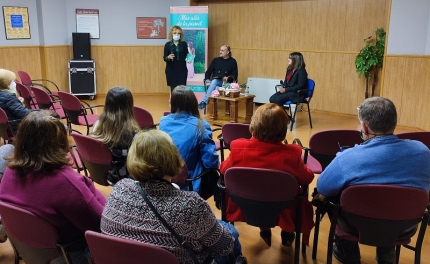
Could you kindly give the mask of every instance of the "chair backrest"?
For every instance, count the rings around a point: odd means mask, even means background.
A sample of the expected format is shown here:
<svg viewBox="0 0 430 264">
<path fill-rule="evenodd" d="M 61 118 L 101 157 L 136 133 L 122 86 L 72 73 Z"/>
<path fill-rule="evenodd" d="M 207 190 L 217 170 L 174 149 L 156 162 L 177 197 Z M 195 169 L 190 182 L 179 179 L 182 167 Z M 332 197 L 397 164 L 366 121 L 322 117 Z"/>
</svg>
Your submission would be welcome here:
<svg viewBox="0 0 430 264">
<path fill-rule="evenodd" d="M 430 150 L 430 131 L 419 131 L 417 132 L 410 132 L 400 133 L 396 135 L 399 139 L 410 139 L 419 141 L 426 145 Z"/>
<path fill-rule="evenodd" d="M 77 151 L 86 169 L 88 170 L 90 178 L 95 182 L 99 184 L 104 186 L 108 186 L 109 184 L 107 181 L 107 174 L 110 169 L 112 169 L 111 160 L 112 162 L 112 154 L 109 148 L 96 139 L 89 136 L 83 135 L 76 133 L 71 133 L 77 147 Z"/>
<path fill-rule="evenodd" d="M 315 87 L 315 83 L 314 80 L 310 79 L 308 79 L 308 91 L 309 89 L 307 97 L 310 98 L 312 98 L 314 91 Z"/>
<path fill-rule="evenodd" d="M 82 111 L 82 105 L 79 99 L 75 96 L 66 92 L 58 91 L 58 95 L 60 98 L 63 109 L 70 123 L 77 125 L 81 125 L 79 121 L 79 116 L 86 113 L 84 112 L 86 111 Z"/>
<path fill-rule="evenodd" d="M 252 135 L 250 131 L 249 130 L 249 124 L 235 123 L 227 123 L 222 126 L 222 136 L 224 143 L 227 148 L 229 148 L 230 143 L 234 140 L 239 138 L 243 138 L 248 139 L 252 137 Z"/>
<path fill-rule="evenodd" d="M 172 178 L 171 182 L 175 183 L 182 189 L 187 186 L 187 184 L 186 180 L 188 177 L 188 170 L 186 165 L 185 163 L 179 175 L 173 178 Z"/>
<path fill-rule="evenodd" d="M 353 130 L 327 130 L 318 132 L 312 135 L 309 141 L 310 154 L 321 163 L 323 171 L 335 157 L 340 150 L 339 145 L 342 147 L 349 146 L 347 147 L 352 147 L 363 142 L 363 141 L 360 137 L 359 131 Z"/>
<path fill-rule="evenodd" d="M 5 140 L 13 140 L 13 137 L 9 136 L 8 131 L 10 130 L 9 126 L 9 122 L 8 117 L 4 110 L 0 108 L 0 136 Z"/>
<path fill-rule="evenodd" d="M 137 106 L 133 106 L 134 116 L 138 124 L 142 129 L 149 128 L 155 128 L 153 118 L 150 112 L 145 109 L 142 108 Z"/>
<path fill-rule="evenodd" d="M 45 220 L 26 210 L 4 202 L 0 202 L 0 213 L 2 217 L 2 223 L 6 229 L 8 235 L 19 254 L 26 263 L 49 263 L 49 260 L 61 256 L 61 252 L 57 248 L 57 242 L 59 242 L 59 236 L 55 227 Z"/>
<path fill-rule="evenodd" d="M 224 176 L 225 190 L 228 195 L 241 209 L 244 214 L 248 224 L 259 227 L 272 227 L 276 226 L 279 213 L 286 208 L 294 204 L 299 186 L 295 177 L 289 173 L 281 171 L 255 168 L 235 167 L 227 170 Z"/>
<path fill-rule="evenodd" d="M 348 187 L 341 193 L 341 214 L 352 224 L 359 230 L 359 243 L 375 246 L 393 246 L 395 242 L 404 231 L 420 222 L 424 214 L 429 201 L 428 193 L 422 190 L 416 188 L 388 185 L 366 184 Z"/>
<path fill-rule="evenodd" d="M 31 86 L 31 89 L 34 94 L 35 98 L 36 98 L 37 104 L 39 107 L 39 109 L 48 109 L 55 110 L 53 106 L 52 105 L 52 99 L 47 92 L 39 88 Z"/>
<path fill-rule="evenodd" d="M 92 259 L 95 264 L 114 264 L 118 263 L 139 264 L 143 263 L 162 264 L 166 263 L 173 264 L 179 264 L 179 260 L 170 252 L 160 247 L 132 240 L 112 236 L 91 231 L 86 231 L 85 236 L 88 244 Z"/>
<path fill-rule="evenodd" d="M 29 75 L 29 74 L 24 71 L 18 71 L 18 74 L 21 80 L 21 83 L 25 85 L 30 85 L 32 84 L 32 80 Z"/>
<path fill-rule="evenodd" d="M 24 98 L 24 105 L 29 109 L 33 109 L 37 108 L 36 105 L 36 103 L 33 97 L 32 97 L 30 89 L 26 86 L 20 83 L 16 83 L 16 89 L 21 97 Z"/>
</svg>

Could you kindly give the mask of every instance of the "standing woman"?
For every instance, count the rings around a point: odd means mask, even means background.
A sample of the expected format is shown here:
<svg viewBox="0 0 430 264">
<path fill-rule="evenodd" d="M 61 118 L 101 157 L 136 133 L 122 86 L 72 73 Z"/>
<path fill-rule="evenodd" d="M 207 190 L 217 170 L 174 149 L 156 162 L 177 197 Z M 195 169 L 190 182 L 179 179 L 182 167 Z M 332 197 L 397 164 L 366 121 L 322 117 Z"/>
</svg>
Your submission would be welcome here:
<svg viewBox="0 0 430 264">
<path fill-rule="evenodd" d="M 289 101 L 296 102 L 299 100 L 303 100 L 307 95 L 307 93 L 303 93 L 299 98 L 297 92 L 299 90 L 308 88 L 308 75 L 306 69 L 305 70 L 306 65 L 303 57 L 301 53 L 297 52 L 292 52 L 289 56 L 288 61 L 288 65 L 286 74 L 285 79 L 282 86 L 279 91 L 272 95 L 269 99 L 270 103 L 275 103 L 282 107 L 285 102 Z"/>
<path fill-rule="evenodd" d="M 113 184 L 122 178 L 128 177 L 128 173 L 126 169 L 126 162 L 128 150 L 130 146 L 134 136 L 140 129 L 134 117 L 133 104 L 134 106 L 132 93 L 126 88 L 122 87 L 113 87 L 107 94 L 103 111 L 93 127 L 93 133 L 90 135 L 109 147 L 112 153 L 112 160 L 115 161 L 115 168 L 108 173 L 108 180 Z M 120 175 L 116 175 L 118 171 Z"/>
<path fill-rule="evenodd" d="M 188 49 L 187 44 L 184 40 L 184 36 L 182 28 L 176 25 L 171 28 L 168 36 L 169 40 L 165 45 L 164 50 L 164 54 L 163 58 L 166 63 L 165 73 L 166 75 L 167 85 L 171 87 L 171 92 L 177 85 L 186 85 L 187 73 L 188 72 L 186 62 L 185 60 L 188 53 Z"/>
</svg>

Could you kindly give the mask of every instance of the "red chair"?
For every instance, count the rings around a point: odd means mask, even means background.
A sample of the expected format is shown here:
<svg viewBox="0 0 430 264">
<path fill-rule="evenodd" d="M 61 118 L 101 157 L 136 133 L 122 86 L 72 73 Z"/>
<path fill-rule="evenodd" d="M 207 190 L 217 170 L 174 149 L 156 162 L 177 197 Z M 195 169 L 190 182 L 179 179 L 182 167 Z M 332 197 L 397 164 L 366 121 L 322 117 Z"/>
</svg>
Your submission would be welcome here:
<svg viewBox="0 0 430 264">
<path fill-rule="evenodd" d="M 30 86 L 37 86 L 41 87 L 46 90 L 49 94 L 57 95 L 59 90 L 58 86 L 52 81 L 47 79 L 31 79 L 31 78 L 28 73 L 27 73 L 24 71 L 18 71 L 18 74 L 21 80 L 22 84 L 29 87 Z M 55 87 L 55 91 L 51 91 L 48 87 L 38 82 L 47 82 L 51 84 Z"/>
<path fill-rule="evenodd" d="M 76 145 L 78 154 L 83 164 L 83 167 L 89 172 L 89 176 L 92 180 L 98 184 L 105 186 L 109 186 L 110 185 L 107 179 L 107 175 L 109 171 L 113 168 L 111 161 L 112 161 L 112 154 L 110 150 L 107 146 L 103 144 L 99 141 L 89 136 L 83 135 L 76 133 L 71 133 L 72 136 Z"/>
<path fill-rule="evenodd" d="M 147 129 L 156 128 L 157 124 L 154 123 L 153 118 L 150 112 L 143 108 L 136 106 L 133 107 L 134 115 L 134 116 L 141 129 Z"/>
<path fill-rule="evenodd" d="M 388 185 L 365 184 L 347 187 L 341 194 L 340 204 L 333 204 L 334 208 L 333 214 L 331 220 L 326 263 L 332 263 L 332 256 L 334 237 L 335 235 L 342 239 L 358 242 L 366 245 L 378 247 L 385 247 L 396 246 L 396 258 L 398 263 L 401 245 L 415 252 L 415 264 L 420 264 L 421 249 L 429 217 L 429 213 L 426 209 L 428 205 L 428 193 L 420 189 L 408 187 Z M 358 230 L 357 236 L 346 232 L 336 223 L 340 214 L 352 225 Z M 419 229 L 415 247 L 408 245 L 415 232 L 411 232 L 410 235 L 400 239 L 398 238 L 407 230 L 419 224 Z"/>
<path fill-rule="evenodd" d="M 9 121 L 8 117 L 4 110 L 0 108 L 0 136 L 3 138 L 4 142 L 9 141 L 9 143 L 13 141 L 14 139 L 14 135 L 15 131 L 13 131 L 12 126 L 9 124 L 12 122 L 19 122 L 19 120 L 13 120 Z"/>
<path fill-rule="evenodd" d="M 160 247 L 132 240 L 112 236 L 91 231 L 86 231 L 85 235 L 91 255 L 91 257 L 95 264 L 115 264 L 119 263 L 138 264 L 146 263 L 157 264 L 163 264 L 167 263 L 172 264 L 179 264 L 179 260 L 170 252 Z"/>
<path fill-rule="evenodd" d="M 66 118 L 66 116 L 62 107 L 60 103 L 59 102 L 61 101 L 55 101 L 48 93 L 41 89 L 36 87 L 31 87 L 31 90 L 34 94 L 39 109 L 49 109 L 55 111 L 60 117 L 62 119 Z"/>
<path fill-rule="evenodd" d="M 296 204 L 302 205 L 302 199 L 307 196 L 307 186 L 302 186 L 303 192 L 300 196 L 296 194 L 299 187 L 297 180 L 294 176 L 287 172 L 257 168 L 235 167 L 227 170 L 224 176 L 224 185 L 220 181 L 218 184 L 222 192 L 221 196 L 222 200 L 221 204 L 222 220 L 229 221 L 226 215 L 226 208 L 225 195 L 228 195 L 232 201 L 236 203 L 241 209 L 245 217 L 247 224 L 258 227 L 273 227 L 277 225 L 278 217 L 283 210 Z M 300 245 L 302 244 L 302 252 L 306 253 L 306 245 L 301 243 L 300 236 L 301 230 L 302 206 L 296 206 L 295 230 L 297 234 L 295 244 L 294 263 L 299 264 L 299 259 Z"/>
<path fill-rule="evenodd" d="M 26 86 L 20 83 L 16 83 L 16 88 L 19 94 L 23 99 L 24 97 L 24 104 L 26 108 L 31 109 L 38 109 L 37 103 L 35 98 L 32 94 L 31 90 Z"/>
<path fill-rule="evenodd" d="M 0 201 L 0 213 L 2 217 L 1 219 L 13 247 L 15 254 L 15 264 L 19 264 L 19 259 L 22 258 L 27 263 L 50 263 L 51 260 L 58 258 L 63 258 L 66 263 L 72 263 L 69 253 L 67 249 L 80 241 L 68 241 L 71 243 L 63 243 L 66 241 L 59 241 L 59 236 L 57 230 L 52 224 L 30 212 L 26 210 L 10 204 Z"/>
<path fill-rule="evenodd" d="M 230 144 L 233 140 L 241 138 L 249 139 L 253 136 L 249 130 L 249 124 L 235 123 L 227 123 L 223 125 L 221 129 L 221 133 L 218 137 L 219 141 L 219 145 L 221 157 L 221 161 L 224 161 L 224 149 L 228 149 L 230 148 Z"/>
<path fill-rule="evenodd" d="M 71 129 L 71 124 L 83 126 L 87 126 L 87 135 L 89 134 L 89 130 L 95 123 L 98 119 L 99 115 L 93 113 L 93 108 L 99 107 L 102 105 L 90 106 L 89 104 L 79 100 L 76 96 L 65 92 L 59 91 L 58 94 L 60 98 L 62 107 L 67 118 L 67 122 L 70 129 Z M 91 113 L 86 113 L 89 111 Z"/>
</svg>

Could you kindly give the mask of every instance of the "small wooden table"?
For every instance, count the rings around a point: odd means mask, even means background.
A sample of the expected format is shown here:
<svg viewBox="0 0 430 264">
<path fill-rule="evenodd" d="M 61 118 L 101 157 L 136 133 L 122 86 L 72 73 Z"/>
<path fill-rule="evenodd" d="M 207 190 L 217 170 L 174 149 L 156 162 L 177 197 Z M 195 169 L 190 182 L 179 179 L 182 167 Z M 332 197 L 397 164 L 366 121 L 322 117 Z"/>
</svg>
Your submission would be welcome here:
<svg viewBox="0 0 430 264">
<path fill-rule="evenodd" d="M 250 95 L 241 95 L 238 97 L 230 97 L 222 96 L 214 97 L 210 96 L 207 108 L 210 120 L 216 120 L 218 117 L 218 106 L 217 101 L 225 101 L 225 109 L 226 113 L 230 115 L 230 122 L 238 123 L 238 106 L 239 101 L 246 101 L 246 110 L 245 123 L 250 123 L 251 118 L 253 114 L 254 99 L 255 95 L 248 94 Z"/>
</svg>

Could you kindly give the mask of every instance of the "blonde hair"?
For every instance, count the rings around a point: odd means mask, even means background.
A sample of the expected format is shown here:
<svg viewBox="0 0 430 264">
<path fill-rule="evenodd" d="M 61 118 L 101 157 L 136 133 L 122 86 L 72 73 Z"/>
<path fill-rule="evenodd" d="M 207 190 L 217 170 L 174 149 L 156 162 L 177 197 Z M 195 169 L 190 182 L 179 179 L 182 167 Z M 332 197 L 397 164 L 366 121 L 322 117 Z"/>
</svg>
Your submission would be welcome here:
<svg viewBox="0 0 430 264">
<path fill-rule="evenodd" d="M 127 170 L 134 179 L 141 182 L 146 180 L 161 179 L 165 176 L 169 176 L 174 177 L 178 175 L 182 169 L 184 163 L 179 153 L 177 148 L 168 134 L 159 130 L 146 130 L 138 133 L 133 140 L 128 153 L 127 162 Z"/>
<path fill-rule="evenodd" d="M 0 89 L 9 89 L 9 85 L 12 84 L 10 83 L 16 79 L 16 74 L 11 71 L 4 69 L 0 69 Z"/>
<path fill-rule="evenodd" d="M 184 40 L 184 35 L 183 31 L 181 27 L 177 25 L 175 25 L 171 27 L 169 32 L 168 37 L 169 41 L 173 41 L 173 32 L 176 28 L 177 29 L 180 31 L 180 42 L 183 42 Z"/>
<path fill-rule="evenodd" d="M 104 109 L 99 118 L 99 121 L 91 136 L 102 142 L 104 144 L 111 148 L 120 145 L 129 145 L 132 137 L 137 132 L 141 130 L 134 117 L 133 104 L 133 98 L 131 93 L 127 88 L 121 87 L 115 87 L 110 89 L 106 97 Z"/>
</svg>

